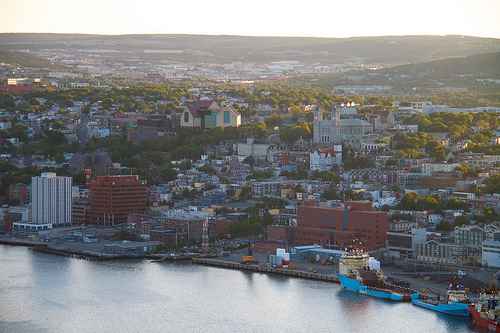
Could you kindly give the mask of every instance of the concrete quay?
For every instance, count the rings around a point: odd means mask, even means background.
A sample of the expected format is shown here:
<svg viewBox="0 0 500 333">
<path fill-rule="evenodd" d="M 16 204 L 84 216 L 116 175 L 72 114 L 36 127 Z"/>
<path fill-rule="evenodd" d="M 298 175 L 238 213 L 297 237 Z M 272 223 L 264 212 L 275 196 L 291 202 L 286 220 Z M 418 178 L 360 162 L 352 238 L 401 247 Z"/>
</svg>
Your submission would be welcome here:
<svg viewBox="0 0 500 333">
<path fill-rule="evenodd" d="M 270 273 L 290 276 L 317 280 L 334 282 L 339 283 L 339 279 L 334 275 L 326 275 L 310 272 L 299 271 L 297 270 L 285 268 L 279 268 L 267 267 L 266 264 L 253 264 L 249 265 L 228 261 L 221 260 L 214 258 L 192 258 L 192 262 L 196 264 L 214 266 L 225 268 L 256 271 L 257 272 Z"/>
<path fill-rule="evenodd" d="M 336 274 L 339 268 L 337 263 L 333 265 L 323 265 L 320 263 L 313 263 L 309 260 L 292 260 L 290 264 L 296 266 L 296 269 L 274 268 L 266 266 L 268 255 L 254 252 L 253 257 L 260 263 L 248 265 L 241 264 L 244 253 L 246 256 L 246 250 L 236 250 L 228 257 L 202 258 L 193 258 L 193 264 L 210 265 L 210 266 L 233 269 L 237 269 L 265 273 L 278 274 L 287 276 L 339 283 Z M 446 281 L 451 281 L 451 273 L 447 272 L 429 272 L 419 273 L 405 272 L 392 266 L 382 268 L 385 276 L 392 278 L 394 281 L 403 280 L 408 281 L 411 288 L 420 292 L 423 298 L 436 296 L 426 289 L 430 289 L 438 293 L 442 296 L 445 296 L 449 285 L 442 282 L 436 283 L 435 280 Z M 481 287 L 485 286 L 484 282 L 470 274 L 470 277 L 457 281 L 461 283 L 466 282 Z M 477 299 L 477 294 L 471 294 L 469 295 L 472 300 Z M 433 277 L 433 281 L 426 281 L 424 277 Z M 484 272 L 482 275 L 489 274 Z"/>
</svg>

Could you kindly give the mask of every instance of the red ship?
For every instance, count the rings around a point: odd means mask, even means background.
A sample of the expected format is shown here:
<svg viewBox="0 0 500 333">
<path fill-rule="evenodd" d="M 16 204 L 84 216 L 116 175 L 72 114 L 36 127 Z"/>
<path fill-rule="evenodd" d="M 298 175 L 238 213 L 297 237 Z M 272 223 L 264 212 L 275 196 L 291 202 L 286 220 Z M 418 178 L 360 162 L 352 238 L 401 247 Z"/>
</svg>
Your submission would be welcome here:
<svg viewBox="0 0 500 333">
<path fill-rule="evenodd" d="M 500 333 L 500 307 L 499 301 L 500 299 L 498 294 L 495 292 L 492 294 L 483 294 L 480 298 L 477 303 L 468 306 L 467 309 L 471 314 L 476 324 L 481 327 L 489 329 L 491 331 Z"/>
</svg>

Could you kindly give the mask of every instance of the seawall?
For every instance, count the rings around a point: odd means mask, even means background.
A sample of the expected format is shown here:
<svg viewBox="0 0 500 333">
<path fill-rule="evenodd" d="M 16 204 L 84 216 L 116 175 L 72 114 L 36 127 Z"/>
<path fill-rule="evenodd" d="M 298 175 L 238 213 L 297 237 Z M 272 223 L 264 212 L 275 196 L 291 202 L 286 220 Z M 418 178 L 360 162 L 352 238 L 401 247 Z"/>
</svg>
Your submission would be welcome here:
<svg viewBox="0 0 500 333">
<path fill-rule="evenodd" d="M 276 274 L 296 277 L 301 278 L 309 279 L 339 283 L 339 280 L 336 275 L 326 275 L 290 269 L 268 267 L 265 265 L 254 265 L 256 264 L 249 265 L 226 261 L 203 258 L 192 258 L 193 265 L 194 264 L 206 265 L 213 266 L 234 269 L 244 270 L 248 270 L 258 272 Z"/>
</svg>

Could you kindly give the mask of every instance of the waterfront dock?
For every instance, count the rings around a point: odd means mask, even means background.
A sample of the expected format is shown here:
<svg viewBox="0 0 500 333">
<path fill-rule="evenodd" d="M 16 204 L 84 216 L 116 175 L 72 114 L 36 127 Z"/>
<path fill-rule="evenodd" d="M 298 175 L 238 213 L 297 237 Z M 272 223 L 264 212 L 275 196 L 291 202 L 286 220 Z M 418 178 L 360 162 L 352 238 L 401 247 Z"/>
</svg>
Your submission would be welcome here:
<svg viewBox="0 0 500 333">
<path fill-rule="evenodd" d="M 234 269 L 255 271 L 256 272 L 269 273 L 283 275 L 301 278 L 309 279 L 339 283 L 339 280 L 336 275 L 330 275 L 320 274 L 312 272 L 290 269 L 269 267 L 264 264 L 250 264 L 250 265 L 227 261 L 210 258 L 192 258 L 193 264 L 206 265 Z"/>
<path fill-rule="evenodd" d="M 98 252 L 92 252 L 86 251 L 55 248 L 44 244 L 33 244 L 28 246 L 30 251 L 61 256 L 92 261 L 101 261 L 125 259 L 150 259 L 157 262 L 166 261 L 188 260 L 192 259 L 192 256 L 184 254 L 171 256 L 172 255 L 140 254 L 113 254 Z"/>
</svg>

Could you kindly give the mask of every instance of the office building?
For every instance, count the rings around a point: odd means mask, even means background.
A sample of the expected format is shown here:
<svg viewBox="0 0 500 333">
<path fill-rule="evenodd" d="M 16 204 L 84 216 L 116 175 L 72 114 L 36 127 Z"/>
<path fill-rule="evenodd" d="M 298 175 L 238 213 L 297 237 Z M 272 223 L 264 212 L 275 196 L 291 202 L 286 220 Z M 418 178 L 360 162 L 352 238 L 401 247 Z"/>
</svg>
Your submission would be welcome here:
<svg viewBox="0 0 500 333">
<path fill-rule="evenodd" d="M 127 222 L 127 215 L 130 213 L 142 213 L 146 212 L 147 204 L 146 181 L 140 180 L 138 176 L 132 175 L 128 176 L 124 175 L 116 175 L 114 176 L 98 176 L 96 180 L 91 182 L 91 189 L 90 210 L 87 215 L 88 217 L 87 221 L 99 224 L 114 224 Z"/>
<path fill-rule="evenodd" d="M 327 248 L 342 250 L 346 247 L 351 247 L 362 248 L 366 250 L 374 250 L 385 246 L 387 238 L 387 212 L 377 211 L 373 211 L 372 203 L 368 201 L 353 201 L 345 202 L 343 208 L 338 208 L 314 206 L 313 202 L 306 201 L 303 206 L 297 206 L 297 227 L 295 228 L 294 239 L 296 244 L 302 244 L 306 245 L 312 242 Z"/>
<path fill-rule="evenodd" d="M 55 227 L 59 227 L 71 225 L 72 221 L 72 177 L 67 177 L 57 176 L 56 173 L 46 172 L 37 177 L 32 177 L 32 222 L 43 224 L 51 223 Z"/>
</svg>

